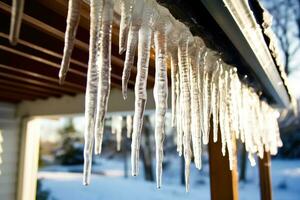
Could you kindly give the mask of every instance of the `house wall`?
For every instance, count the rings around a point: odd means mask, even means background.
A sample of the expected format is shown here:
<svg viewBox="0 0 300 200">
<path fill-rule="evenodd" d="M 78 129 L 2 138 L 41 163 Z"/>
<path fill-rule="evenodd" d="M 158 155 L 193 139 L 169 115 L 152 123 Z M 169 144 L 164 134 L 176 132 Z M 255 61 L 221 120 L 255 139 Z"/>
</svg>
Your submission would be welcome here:
<svg viewBox="0 0 300 200">
<path fill-rule="evenodd" d="M 18 165 L 19 151 L 20 133 L 19 129 L 20 125 L 20 121 L 15 118 L 15 113 L 16 107 L 14 104 L 2 103 L 0 101 L 0 128 L 2 132 L 3 140 L 2 146 L 3 150 L 1 155 L 2 159 L 2 164 L 0 164 L 0 168 L 2 172 L 0 176 L 0 199 L 7 200 L 13 200 L 16 198 L 16 194 L 18 171 Z"/>
</svg>

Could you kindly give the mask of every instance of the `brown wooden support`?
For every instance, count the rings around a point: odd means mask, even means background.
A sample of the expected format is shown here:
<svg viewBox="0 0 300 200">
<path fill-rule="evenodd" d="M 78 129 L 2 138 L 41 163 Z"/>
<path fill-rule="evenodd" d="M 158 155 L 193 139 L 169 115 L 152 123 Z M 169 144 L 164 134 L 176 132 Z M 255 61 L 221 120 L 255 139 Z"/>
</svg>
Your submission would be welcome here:
<svg viewBox="0 0 300 200">
<path fill-rule="evenodd" d="M 264 152 L 264 156 L 263 159 L 259 159 L 259 171 L 260 181 L 261 199 L 264 200 L 272 200 L 272 194 L 271 177 L 270 173 L 271 161 L 271 157 L 269 152 Z"/>
<path fill-rule="evenodd" d="M 221 135 L 219 130 L 218 135 L 218 139 L 217 143 L 213 143 L 213 130 L 211 130 L 210 135 L 210 141 L 208 147 L 209 154 L 210 174 L 210 182 L 211 200 L 238 200 L 238 179 L 236 153 L 236 144 L 235 139 L 233 139 L 234 155 L 234 162 L 232 171 L 230 171 L 229 166 L 229 162 L 228 153 L 226 150 L 226 156 L 222 156 L 221 145 L 222 147 L 221 140 Z"/>
</svg>

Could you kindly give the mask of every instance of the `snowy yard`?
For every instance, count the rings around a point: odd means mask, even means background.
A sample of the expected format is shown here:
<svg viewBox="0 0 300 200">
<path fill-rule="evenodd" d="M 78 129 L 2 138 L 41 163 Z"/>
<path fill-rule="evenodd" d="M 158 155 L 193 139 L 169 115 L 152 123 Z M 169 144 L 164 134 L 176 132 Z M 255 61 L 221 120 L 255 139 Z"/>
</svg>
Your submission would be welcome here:
<svg viewBox="0 0 300 200">
<path fill-rule="evenodd" d="M 82 176 L 80 172 L 76 173 L 69 173 L 68 170 L 77 171 L 81 171 L 81 166 L 77 167 L 65 167 L 57 166 L 45 168 L 39 173 L 39 178 L 44 180 L 42 182 L 43 189 L 49 190 L 53 199 L 58 200 L 109 200 L 113 200 L 128 199 L 133 200 L 137 199 L 150 200 L 166 200 L 170 199 L 174 200 L 189 199 L 189 200 L 210 199 L 210 195 L 208 171 L 205 167 L 201 173 L 193 168 L 191 174 L 191 191 L 188 193 L 185 192 L 185 188 L 179 184 L 179 158 L 175 164 L 172 158 L 172 165 L 164 171 L 163 186 L 160 190 L 156 189 L 156 184 L 151 182 L 147 182 L 143 180 L 143 175 L 136 177 L 130 177 L 126 179 L 123 176 L 123 162 L 114 160 L 102 160 L 101 164 L 99 163 L 94 166 L 94 176 L 93 174 L 90 186 L 82 186 Z M 300 200 L 300 160 L 273 160 L 272 165 L 272 177 L 274 200 Z M 251 168 L 247 167 L 248 181 L 245 183 L 240 183 L 239 197 L 243 200 L 251 200 L 260 199 L 258 172 L 257 167 Z"/>
</svg>

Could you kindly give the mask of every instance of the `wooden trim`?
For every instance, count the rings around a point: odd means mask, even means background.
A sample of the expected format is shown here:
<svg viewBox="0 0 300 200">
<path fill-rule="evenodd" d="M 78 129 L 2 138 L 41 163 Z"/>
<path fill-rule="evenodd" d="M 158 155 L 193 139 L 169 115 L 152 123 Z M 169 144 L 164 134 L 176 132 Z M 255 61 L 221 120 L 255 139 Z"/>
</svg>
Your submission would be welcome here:
<svg viewBox="0 0 300 200">
<path fill-rule="evenodd" d="M 271 157 L 269 152 L 264 152 L 264 156 L 263 159 L 260 159 L 259 157 L 259 170 L 260 186 L 261 200 L 272 200 L 272 188 L 270 171 L 271 165 Z"/>
<path fill-rule="evenodd" d="M 226 150 L 226 156 L 223 156 L 221 150 L 221 139 L 220 128 L 218 134 L 218 142 L 216 143 L 213 142 L 213 131 L 211 127 L 210 136 L 210 141 L 208 145 L 209 158 L 210 176 L 210 182 L 211 200 L 238 200 L 238 177 L 237 166 L 236 145 L 235 138 L 233 139 L 234 155 L 234 162 L 232 171 L 230 171 L 229 166 L 229 162 L 228 153 Z"/>
</svg>

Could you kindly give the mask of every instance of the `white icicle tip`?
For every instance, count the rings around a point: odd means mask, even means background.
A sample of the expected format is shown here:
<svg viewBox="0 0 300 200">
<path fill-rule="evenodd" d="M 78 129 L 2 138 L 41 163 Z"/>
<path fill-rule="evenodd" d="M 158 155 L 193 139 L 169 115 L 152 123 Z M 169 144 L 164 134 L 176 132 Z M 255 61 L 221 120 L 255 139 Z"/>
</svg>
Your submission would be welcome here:
<svg viewBox="0 0 300 200">
<path fill-rule="evenodd" d="M 14 0 L 12 1 L 11 18 L 10 31 L 9 36 L 9 40 L 12 45 L 17 45 L 19 38 L 20 31 L 21 27 L 23 13 L 25 0 Z"/>
<path fill-rule="evenodd" d="M 154 0 L 121 0 L 121 17 L 119 39 L 119 53 L 126 51 L 122 80 L 122 98 L 127 99 L 127 87 L 137 49 L 137 71 L 135 85 L 135 105 L 133 118 L 129 114 L 126 118 L 127 137 L 132 137 L 131 152 L 132 175 L 139 175 L 139 155 L 144 113 L 147 100 L 147 87 L 148 71 L 151 47 L 154 47 L 155 55 L 155 80 L 153 93 L 155 102 L 155 125 L 156 173 L 157 187 L 160 188 L 162 184 L 162 168 L 168 93 L 168 65 L 170 60 L 171 66 L 172 125 L 176 130 L 177 153 L 184 156 L 186 189 L 188 192 L 190 187 L 190 167 L 193 156 L 196 168 L 201 169 L 201 161 L 202 145 L 221 140 L 221 154 L 228 156 L 229 168 L 234 170 L 236 162 L 236 153 L 235 140 L 240 139 L 245 146 L 251 165 L 255 165 L 255 155 L 262 158 L 265 151 L 273 155 L 277 153 L 278 147 L 282 146 L 277 119 L 279 115 L 277 111 L 269 105 L 257 91 L 239 78 L 238 68 L 223 61 L 220 53 L 205 47 L 204 42 L 200 37 L 193 37 L 187 26 L 175 19 L 166 8 L 162 7 Z M 114 0 L 83 0 L 90 4 L 90 31 L 89 56 L 85 102 L 84 159 L 83 184 L 87 186 L 90 182 L 93 148 L 96 154 L 101 153 L 105 119 L 110 91 L 111 77 L 111 43 L 114 6 Z M 69 0 L 64 52 L 60 74 L 61 83 L 64 80 L 70 61 L 80 14 L 80 8 L 81 0 Z M 24 0 L 20 1 L 14 0 L 12 8 L 12 20 L 9 40 L 14 44 L 17 42 L 22 17 Z M 112 116 L 112 130 L 115 134 L 117 143 L 117 151 L 121 148 L 123 120 L 121 116 Z M 211 138 L 209 134 L 213 134 Z"/>
<path fill-rule="evenodd" d="M 102 14 L 103 14 L 100 31 L 101 34 L 99 38 L 99 43 L 101 44 L 98 50 L 98 56 L 96 62 L 98 66 L 99 77 L 98 82 L 97 89 L 97 104 L 95 126 L 95 133 L 94 131 L 95 139 L 95 154 L 100 154 L 101 152 L 103 136 L 105 115 L 106 115 L 111 84 L 111 36 L 113 19 L 113 15 L 114 1 L 110 0 L 104 0 L 103 10 Z"/>
<path fill-rule="evenodd" d="M 75 42 L 75 38 L 80 18 L 80 14 L 81 0 L 69 0 L 68 9 L 67 21 L 67 25 L 65 35 L 65 40 L 63 58 L 62 57 L 61 67 L 59 73 L 59 84 L 63 84 L 66 77 L 67 72 L 69 68 L 71 57 L 71 56 Z"/>
</svg>

